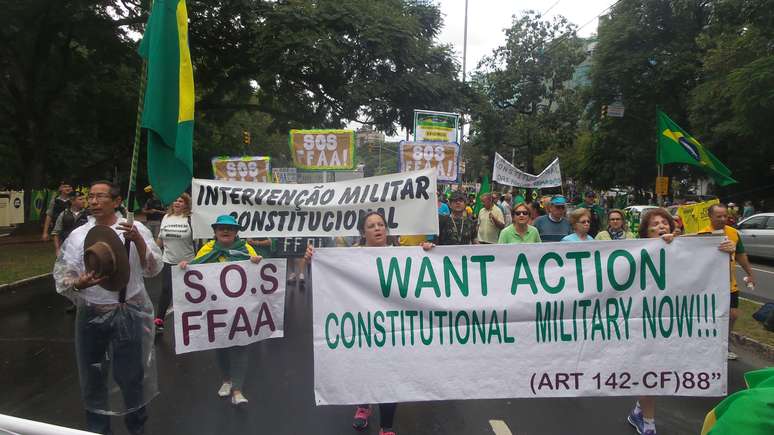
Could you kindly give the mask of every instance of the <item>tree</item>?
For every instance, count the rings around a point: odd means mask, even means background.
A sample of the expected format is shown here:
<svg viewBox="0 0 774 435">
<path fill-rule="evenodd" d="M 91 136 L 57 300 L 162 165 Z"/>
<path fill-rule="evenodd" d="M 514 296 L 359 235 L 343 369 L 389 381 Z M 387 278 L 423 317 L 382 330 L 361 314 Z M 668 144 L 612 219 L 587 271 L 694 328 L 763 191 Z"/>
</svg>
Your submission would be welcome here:
<svg viewBox="0 0 774 435">
<path fill-rule="evenodd" d="M 472 86 L 481 94 L 473 106 L 472 140 L 486 160 L 474 163 L 473 169 L 483 172 L 493 159 L 495 151 L 510 155 L 513 148 L 520 166 L 526 171 L 535 173 L 535 159 L 551 145 L 561 147 L 571 145 L 579 117 L 578 93 L 566 86 L 572 76 L 574 69 L 584 58 L 583 43 L 575 34 L 575 26 L 559 15 L 550 21 L 545 20 L 537 13 L 529 11 L 519 18 L 515 17 L 512 26 L 505 31 L 506 43 L 483 60 L 474 76 Z"/>
<path fill-rule="evenodd" d="M 690 92 L 690 120 L 697 130 L 694 134 L 707 144 L 712 144 L 715 154 L 733 170 L 734 176 L 741 184 L 728 186 L 722 192 L 732 194 L 737 193 L 759 197 L 771 189 L 772 166 L 774 162 L 774 145 L 771 140 L 774 130 L 771 118 L 774 108 L 774 2 L 770 0 L 735 0 L 712 3 L 712 17 L 706 30 L 699 39 L 699 45 L 705 52 L 700 73 L 702 82 Z"/>
<path fill-rule="evenodd" d="M 607 16 L 600 17 L 598 43 L 594 55 L 591 74 L 590 115 L 591 142 L 579 143 L 578 176 L 582 180 L 600 187 L 629 186 L 641 189 L 652 186 L 656 173 L 656 109 L 660 108 L 690 132 L 692 127 L 687 121 L 687 104 L 690 91 L 697 83 L 701 62 L 701 51 L 695 42 L 708 20 L 710 10 L 705 2 L 674 0 L 618 1 Z M 601 107 L 617 100 L 623 102 L 626 108 L 624 118 L 600 119 Z M 680 174 L 681 168 L 671 165 L 666 167 L 669 174 Z"/>
</svg>

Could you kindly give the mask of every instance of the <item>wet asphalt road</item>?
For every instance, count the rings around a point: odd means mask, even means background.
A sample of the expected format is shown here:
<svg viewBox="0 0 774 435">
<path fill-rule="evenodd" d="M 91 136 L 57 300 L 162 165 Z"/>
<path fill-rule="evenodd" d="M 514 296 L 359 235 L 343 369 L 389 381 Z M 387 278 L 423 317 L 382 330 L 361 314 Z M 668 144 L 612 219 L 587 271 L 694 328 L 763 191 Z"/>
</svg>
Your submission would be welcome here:
<svg viewBox="0 0 774 435">
<path fill-rule="evenodd" d="M 314 403 L 311 310 L 311 291 L 287 289 L 285 338 L 266 341 L 250 346 L 251 371 L 245 386 L 245 395 L 251 400 L 245 409 L 236 409 L 215 394 L 221 383 L 213 352 L 201 352 L 176 356 L 172 347 L 173 335 L 170 326 L 157 345 L 160 395 L 149 406 L 148 434 L 219 434 L 286 434 L 349 435 L 357 433 L 350 427 L 353 406 L 316 407 Z M 73 316 L 64 313 L 65 300 L 56 294 L 51 283 L 0 295 L 0 413 L 81 429 L 85 427 L 79 392 L 73 341 Z M 635 399 L 619 397 L 613 398 L 481 400 L 400 404 L 395 424 L 398 434 L 494 434 L 491 420 L 501 420 L 514 435 L 564 434 L 636 434 L 624 420 Z M 718 398 L 663 398 L 658 401 L 657 423 L 660 435 L 694 434 L 699 432 L 705 413 L 717 403 Z M 729 363 L 729 391 L 743 389 L 743 372 L 767 365 L 754 355 L 740 351 L 740 360 Z M 126 434 L 121 419 L 113 418 L 115 434 Z M 377 419 L 372 417 L 372 425 L 365 433 L 378 435 Z M 150 293 L 155 300 L 158 284 L 154 282 Z M 760 273 L 769 279 L 774 283 L 774 275 Z"/>
</svg>

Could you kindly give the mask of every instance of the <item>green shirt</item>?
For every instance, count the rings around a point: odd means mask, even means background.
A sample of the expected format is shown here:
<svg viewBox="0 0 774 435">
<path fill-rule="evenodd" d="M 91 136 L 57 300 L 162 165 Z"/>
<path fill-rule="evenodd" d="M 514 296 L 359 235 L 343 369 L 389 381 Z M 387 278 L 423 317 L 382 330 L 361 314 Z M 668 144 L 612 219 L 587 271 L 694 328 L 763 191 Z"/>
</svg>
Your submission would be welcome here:
<svg viewBox="0 0 774 435">
<path fill-rule="evenodd" d="M 500 244 L 538 243 L 540 243 L 541 239 L 537 228 L 531 225 L 527 225 L 527 230 L 523 237 L 518 233 L 517 233 L 514 225 L 510 225 L 501 231 L 498 242 Z"/>
</svg>

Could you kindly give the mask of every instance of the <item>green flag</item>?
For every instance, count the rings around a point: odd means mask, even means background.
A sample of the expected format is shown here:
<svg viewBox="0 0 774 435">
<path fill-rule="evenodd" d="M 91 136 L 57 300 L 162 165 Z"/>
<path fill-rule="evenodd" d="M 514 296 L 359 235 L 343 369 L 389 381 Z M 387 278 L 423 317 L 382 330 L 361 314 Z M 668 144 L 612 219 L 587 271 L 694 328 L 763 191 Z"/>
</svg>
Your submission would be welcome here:
<svg viewBox="0 0 774 435">
<path fill-rule="evenodd" d="M 749 389 L 739 391 L 728 396 L 707 414 L 700 435 L 732 435 L 736 434 L 755 435 L 770 435 L 774 426 L 774 366 L 753 371 L 745 374 L 745 380 Z"/>
<path fill-rule="evenodd" d="M 706 172 L 721 186 L 737 183 L 731 176 L 731 171 L 697 140 L 671 120 L 665 113 L 657 111 L 658 123 L 658 147 L 657 160 L 659 164 L 674 163 L 684 163 L 700 167 Z"/>
<path fill-rule="evenodd" d="M 140 55 L 147 60 L 147 82 L 142 119 L 142 127 L 148 129 L 148 178 L 154 190 L 163 203 L 170 204 L 190 186 L 192 175 L 192 152 L 194 109 L 194 88 L 192 67 L 188 43 L 187 11 L 185 0 L 155 0 L 139 50 Z"/>
<path fill-rule="evenodd" d="M 490 193 L 491 189 L 490 181 L 488 175 L 485 175 L 482 180 L 481 188 L 478 193 L 476 198 L 476 202 L 474 208 L 474 216 L 478 216 L 479 211 L 483 208 L 483 204 L 480 198 L 486 193 Z"/>
</svg>

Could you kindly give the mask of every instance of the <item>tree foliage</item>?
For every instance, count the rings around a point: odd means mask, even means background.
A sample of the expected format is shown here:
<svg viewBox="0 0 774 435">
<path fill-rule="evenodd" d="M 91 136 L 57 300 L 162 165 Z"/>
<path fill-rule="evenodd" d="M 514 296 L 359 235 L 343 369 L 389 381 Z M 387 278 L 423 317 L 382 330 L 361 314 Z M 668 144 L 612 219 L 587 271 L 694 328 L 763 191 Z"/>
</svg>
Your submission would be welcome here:
<svg viewBox="0 0 774 435">
<path fill-rule="evenodd" d="M 266 1 L 258 0 L 188 0 L 190 42 L 196 87 L 195 174 L 209 177 L 209 159 L 215 155 L 239 153 L 271 154 L 280 165 L 287 156 L 287 133 L 290 128 L 340 127 L 357 119 L 389 134 L 411 126 L 413 109 L 419 108 L 455 111 L 464 104 L 463 88 L 457 80 L 458 66 L 449 47 L 435 42 L 443 22 L 438 7 L 423 1 L 405 0 L 320 2 L 309 0 Z M 135 51 L 147 14 L 142 0 L 4 1 L 0 29 L 0 72 L 5 79 L 0 86 L 0 98 L 9 103 L 0 108 L 0 148 L 2 184 L 38 187 L 71 177 L 86 179 L 120 172 L 125 181 L 133 137 L 141 62 Z M 252 132 L 253 145 L 246 147 L 240 142 L 243 129 Z"/>
<path fill-rule="evenodd" d="M 512 26 L 505 31 L 506 42 L 482 61 L 473 77 L 472 86 L 478 93 L 478 98 L 473 99 L 472 110 L 473 121 L 471 129 L 473 146 L 478 150 L 478 157 L 468 166 L 476 173 L 482 174 L 491 170 L 491 163 L 496 151 L 509 157 L 515 151 L 517 166 L 534 173 L 537 163 L 544 164 L 548 157 L 541 155 L 550 147 L 569 146 L 573 141 L 579 115 L 578 93 L 567 86 L 576 66 L 584 59 L 583 43 L 575 34 L 575 27 L 562 17 L 546 20 L 537 13 L 528 11 L 519 17 L 514 17 Z"/>
</svg>

